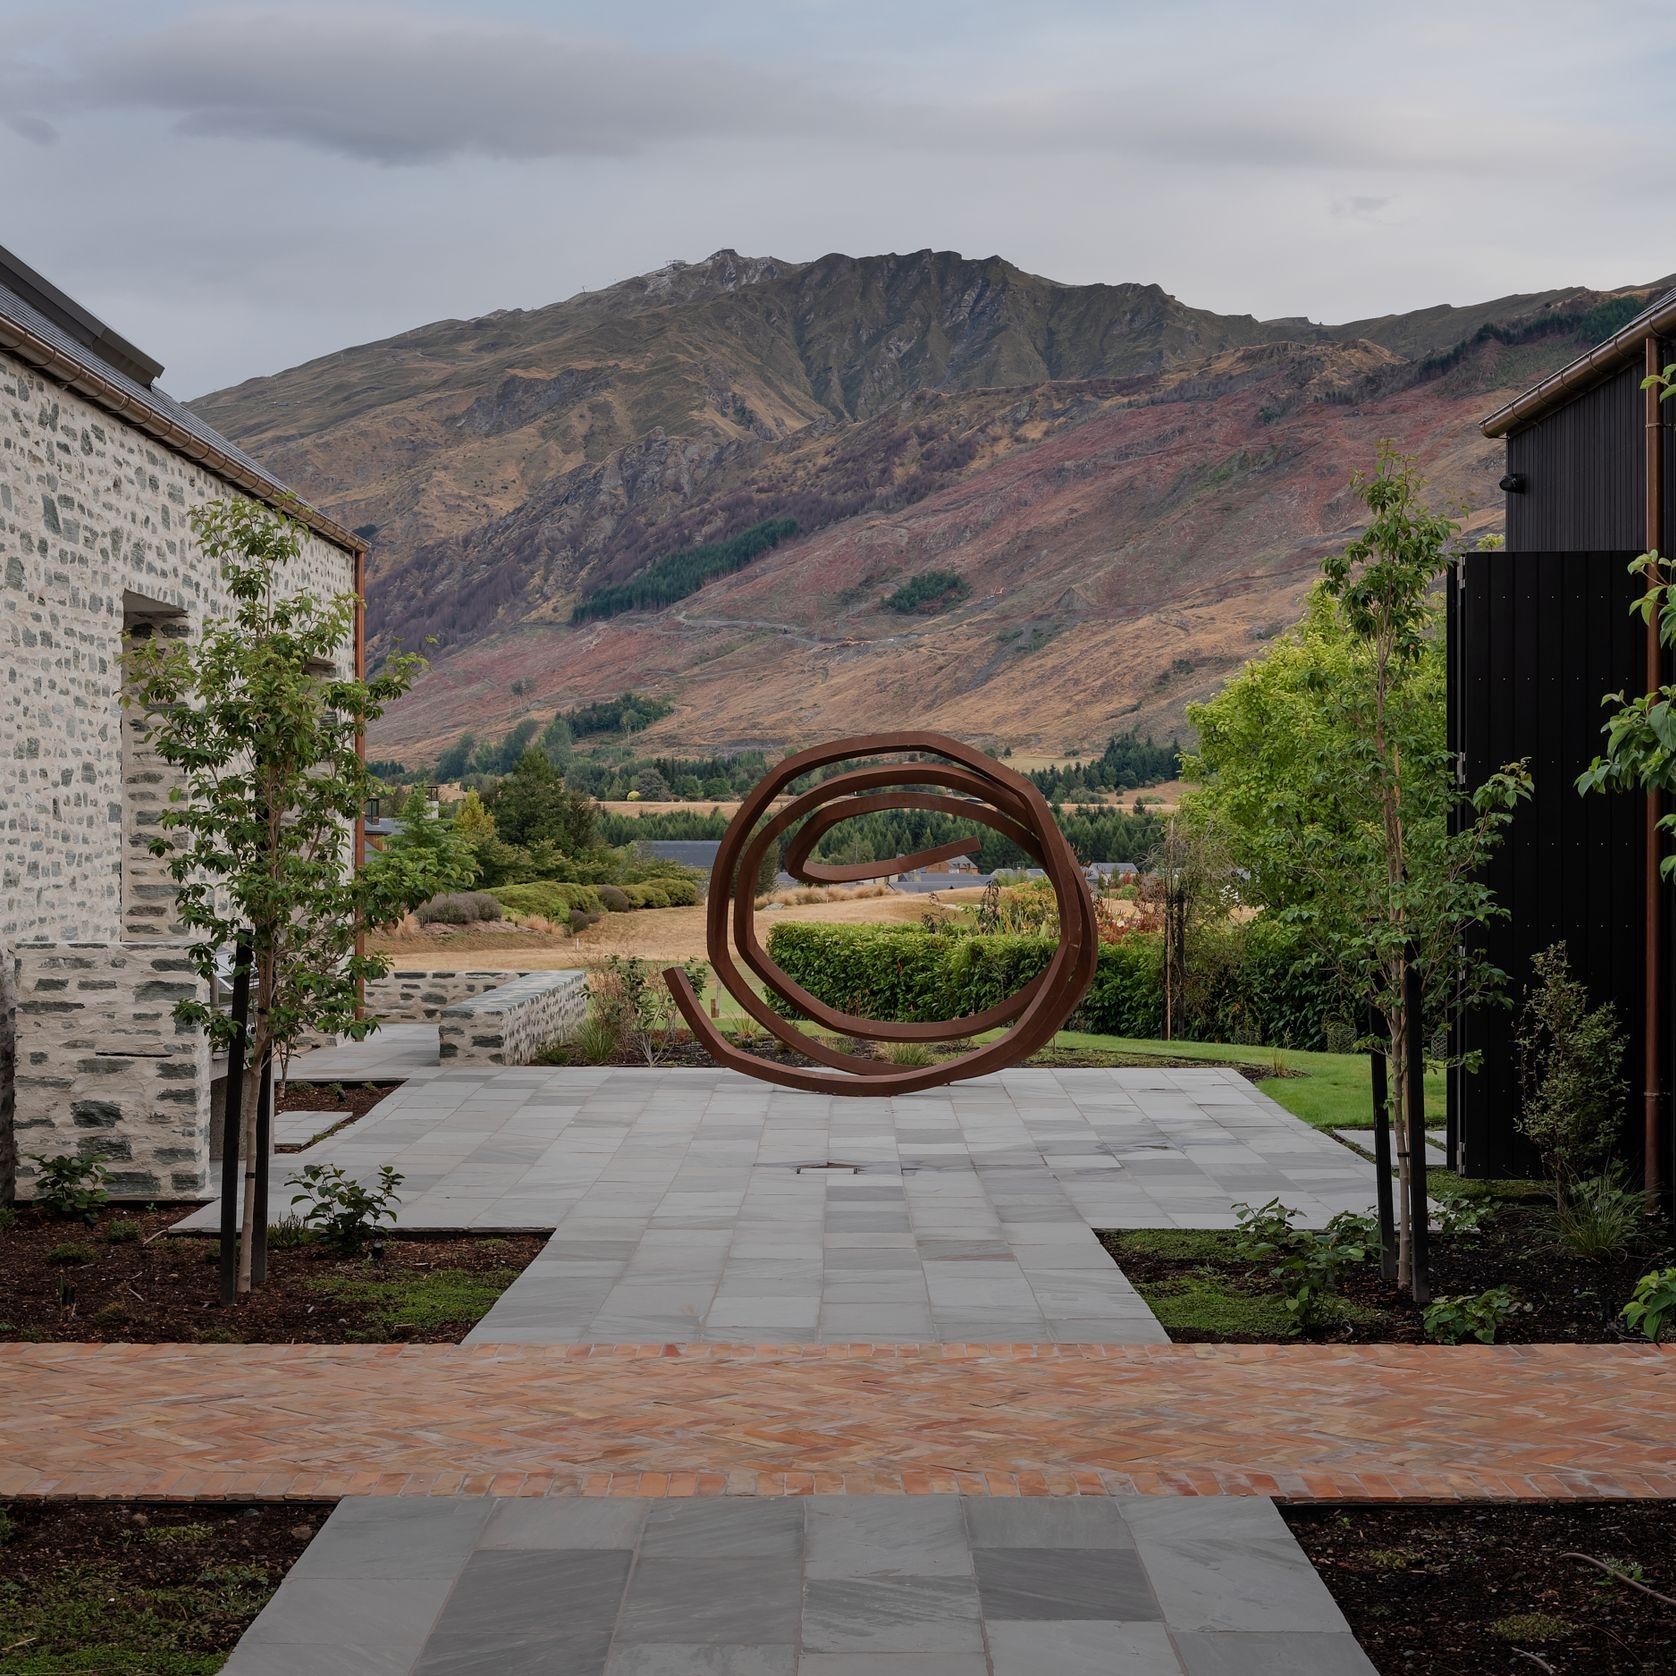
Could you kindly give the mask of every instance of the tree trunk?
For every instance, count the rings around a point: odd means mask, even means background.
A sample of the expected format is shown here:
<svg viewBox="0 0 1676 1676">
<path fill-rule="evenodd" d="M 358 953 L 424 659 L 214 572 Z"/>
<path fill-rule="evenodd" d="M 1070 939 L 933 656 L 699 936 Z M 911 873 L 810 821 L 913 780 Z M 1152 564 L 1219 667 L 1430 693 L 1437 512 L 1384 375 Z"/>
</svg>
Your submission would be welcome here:
<svg viewBox="0 0 1676 1676">
<path fill-rule="evenodd" d="M 266 1206 L 256 1206 L 257 1164 L 256 1155 L 257 1133 L 257 1105 L 260 1094 L 262 1060 L 260 1054 L 249 1057 L 244 1071 L 242 1105 L 240 1115 L 241 1139 L 241 1158 L 243 1173 L 242 1213 L 236 1290 L 239 1297 L 247 1296 L 252 1288 L 252 1239 L 257 1215 L 266 1215 Z"/>
<path fill-rule="evenodd" d="M 1405 1004 L 1397 999 L 1387 1013 L 1388 1040 L 1390 1044 L 1388 1078 L 1391 1096 L 1390 1118 L 1397 1171 L 1395 1218 L 1398 1239 L 1397 1278 L 1399 1290 L 1409 1291 L 1413 1272 L 1411 1257 L 1412 1234 L 1409 1193 L 1411 1162 L 1407 1120 L 1409 1087 L 1407 1041 L 1410 1025 Z M 1399 966 L 1395 995 L 1403 995 L 1402 981 L 1406 974 L 1406 961 Z"/>
</svg>

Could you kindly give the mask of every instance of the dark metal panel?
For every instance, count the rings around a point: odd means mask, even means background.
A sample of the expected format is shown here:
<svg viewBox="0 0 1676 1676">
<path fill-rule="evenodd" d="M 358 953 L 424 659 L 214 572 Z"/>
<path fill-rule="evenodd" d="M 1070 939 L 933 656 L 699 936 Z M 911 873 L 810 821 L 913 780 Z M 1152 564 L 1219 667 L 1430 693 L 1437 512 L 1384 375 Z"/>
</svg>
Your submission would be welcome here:
<svg viewBox="0 0 1676 1676">
<path fill-rule="evenodd" d="M 1507 470 L 1525 479 L 1523 491 L 1507 495 L 1507 546 L 1509 550 L 1535 552 L 1642 549 L 1644 538 L 1644 401 L 1641 389 L 1642 368 L 1632 364 L 1507 440 Z"/>
<path fill-rule="evenodd" d="M 1461 1021 L 1461 1045 L 1482 1055 L 1480 1071 L 1450 1078 L 1451 1125 L 1461 1136 L 1461 1168 L 1477 1176 L 1517 1173 L 1533 1163 L 1513 1124 L 1519 1093 L 1510 1035 L 1534 954 L 1563 937 L 1575 970 L 1598 998 L 1614 1000 L 1631 1043 L 1624 1072 L 1633 1081 L 1640 1063 L 1642 802 L 1632 794 L 1578 796 L 1574 779 L 1600 749 L 1601 696 L 1617 688 L 1637 689 L 1642 674 L 1643 630 L 1630 608 L 1642 585 L 1627 569 L 1639 547 L 1611 551 L 1474 553 L 1466 560 L 1451 623 L 1452 745 L 1463 754 L 1466 784 L 1475 785 L 1509 761 L 1528 757 L 1535 786 L 1483 874 L 1509 916 L 1484 932 L 1483 950 L 1509 977 L 1510 1009 L 1485 1009 Z M 1640 1103 L 1626 1100 L 1626 1158 L 1639 1157 L 1633 1138 Z"/>
</svg>

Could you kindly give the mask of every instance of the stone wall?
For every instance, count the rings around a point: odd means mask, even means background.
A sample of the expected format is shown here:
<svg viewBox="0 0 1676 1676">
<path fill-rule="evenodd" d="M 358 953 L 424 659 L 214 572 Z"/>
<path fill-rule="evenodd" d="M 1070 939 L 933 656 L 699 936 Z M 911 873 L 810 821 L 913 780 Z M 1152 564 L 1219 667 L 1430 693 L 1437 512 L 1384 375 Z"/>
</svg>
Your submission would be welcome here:
<svg viewBox="0 0 1676 1676">
<path fill-rule="evenodd" d="M 175 1023 L 173 1005 L 203 993 L 184 945 L 153 940 L 143 945 L 80 943 L 22 944 L 15 957 L 16 1013 L 15 1125 L 18 1196 L 31 1197 L 39 1168 L 30 1155 L 80 1154 L 101 1158 L 110 1170 L 113 1197 L 147 1199 L 199 1195 L 208 1185 L 210 1055 L 202 1031 Z"/>
<path fill-rule="evenodd" d="M 367 1012 L 384 1023 L 433 1022 L 450 1006 L 527 975 L 520 970 L 472 971 L 433 970 L 404 967 L 365 983 L 364 1002 Z"/>
<path fill-rule="evenodd" d="M 145 765 L 130 758 L 134 780 L 125 771 L 120 683 L 124 624 L 154 618 L 190 634 L 228 607 L 220 580 L 198 550 L 186 519 L 190 508 L 237 492 L 214 475 L 9 356 L 0 353 L 0 971 L 9 972 L 18 945 L 36 941 L 117 944 L 144 919 L 150 936 L 169 933 L 167 916 L 154 911 L 125 920 L 125 906 L 158 908 L 143 846 L 139 794 L 156 788 Z M 322 596 L 353 587 L 353 556 L 308 532 L 295 582 Z M 5 994 L 0 980 L 0 1199 L 9 1190 L 14 1098 Z M 125 834 L 133 842 L 128 893 L 124 889 Z M 344 647 L 342 670 L 352 669 L 352 647 Z"/>
<path fill-rule="evenodd" d="M 587 975 L 579 971 L 546 971 L 526 974 L 444 1009 L 439 1019 L 440 1059 L 446 1063 L 530 1064 L 547 1044 L 572 1040 L 587 1015 Z"/>
</svg>

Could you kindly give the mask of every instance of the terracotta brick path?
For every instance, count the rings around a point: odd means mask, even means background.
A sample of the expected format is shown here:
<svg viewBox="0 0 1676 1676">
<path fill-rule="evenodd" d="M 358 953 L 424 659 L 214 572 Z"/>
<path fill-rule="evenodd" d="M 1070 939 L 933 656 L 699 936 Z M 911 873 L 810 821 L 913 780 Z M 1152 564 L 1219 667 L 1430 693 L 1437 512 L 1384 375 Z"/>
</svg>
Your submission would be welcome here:
<svg viewBox="0 0 1676 1676">
<path fill-rule="evenodd" d="M 971 1346 L 6 1346 L 0 1349 L 0 1495 L 188 1496 L 788 1494 L 808 1492 L 1022 1494 L 1255 1494 L 1328 1499 L 1676 1496 L 1676 1352 L 1649 1347 Z"/>
</svg>

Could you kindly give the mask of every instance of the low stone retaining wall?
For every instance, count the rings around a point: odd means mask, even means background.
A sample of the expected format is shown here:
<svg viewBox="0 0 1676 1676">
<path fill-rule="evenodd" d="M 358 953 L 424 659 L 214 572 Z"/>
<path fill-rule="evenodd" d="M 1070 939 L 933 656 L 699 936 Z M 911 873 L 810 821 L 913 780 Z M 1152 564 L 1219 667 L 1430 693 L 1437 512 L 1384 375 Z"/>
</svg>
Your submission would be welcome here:
<svg viewBox="0 0 1676 1676">
<path fill-rule="evenodd" d="M 587 1015 L 587 975 L 579 971 L 545 971 L 524 974 L 445 1008 L 439 1016 L 440 1057 L 444 1063 L 529 1064 L 548 1043 L 572 1040 Z"/>
<path fill-rule="evenodd" d="M 182 998 L 208 998 L 185 945 L 153 939 L 142 943 L 27 943 L 15 949 L 16 1028 L 15 1125 L 17 1196 L 33 1198 L 39 1170 L 31 1155 L 94 1155 L 108 1167 L 113 1199 L 197 1197 L 206 1187 L 209 1158 L 210 1055 L 202 1030 L 175 1022 L 173 1005 Z"/>
<path fill-rule="evenodd" d="M 445 1009 L 461 1001 L 493 989 L 526 975 L 521 969 L 458 971 L 403 968 L 366 982 L 364 996 L 366 1011 L 384 1022 L 432 1022 L 438 1020 Z"/>
</svg>

